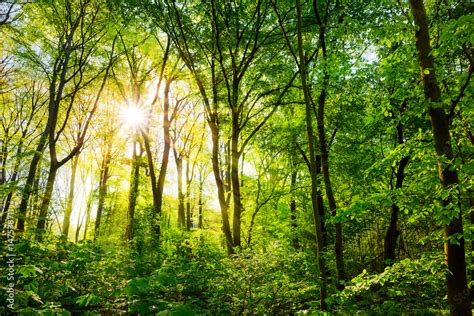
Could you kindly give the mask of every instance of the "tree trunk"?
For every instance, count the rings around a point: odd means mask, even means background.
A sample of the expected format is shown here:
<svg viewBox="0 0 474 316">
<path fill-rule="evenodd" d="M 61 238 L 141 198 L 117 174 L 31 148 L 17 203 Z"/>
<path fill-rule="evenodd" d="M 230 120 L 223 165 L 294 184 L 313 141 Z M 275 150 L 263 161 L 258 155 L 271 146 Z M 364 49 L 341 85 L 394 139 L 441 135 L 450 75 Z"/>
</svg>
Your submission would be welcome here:
<svg viewBox="0 0 474 316">
<path fill-rule="evenodd" d="M 397 241 L 399 235 L 398 224 L 398 215 L 400 210 L 398 205 L 396 202 L 392 202 L 391 209 L 391 217 L 389 227 L 386 234 L 384 242 L 384 261 L 385 265 L 391 265 L 394 261 L 396 257 L 395 253 L 396 249 Z M 409 160 L 409 156 L 405 156 L 400 160 L 396 176 L 396 181 L 395 190 L 399 189 L 402 187 L 405 174 L 404 173 L 405 168 L 407 165 Z M 401 145 L 404 143 L 403 126 L 400 122 L 397 125 L 397 136 L 398 144 Z"/>
<path fill-rule="evenodd" d="M 156 213 L 154 218 L 155 222 L 153 226 L 153 229 L 156 237 L 159 238 L 161 233 L 160 229 L 163 199 L 163 193 L 165 181 L 169 160 L 169 156 L 171 145 L 170 127 L 169 110 L 169 101 L 170 87 L 173 79 L 170 79 L 165 82 L 164 96 L 163 109 L 163 130 L 164 144 L 163 155 L 158 178 L 157 187 L 157 198 L 155 207 Z"/>
<path fill-rule="evenodd" d="M 317 246 L 317 260 L 320 273 L 320 278 L 319 282 L 320 286 L 320 307 L 323 312 L 328 308 L 325 301 L 327 295 L 326 290 L 326 284 L 327 280 L 325 263 L 323 256 L 325 249 L 321 222 L 320 207 L 318 203 L 318 187 L 317 170 L 314 143 L 314 136 L 312 122 L 312 111 L 310 93 L 307 83 L 307 79 L 306 60 L 303 49 L 302 32 L 302 13 L 300 0 L 296 0 L 297 24 L 297 37 L 298 43 L 299 69 L 303 91 L 305 104 L 306 126 L 307 137 L 308 141 L 311 183 L 311 196 L 316 238 Z"/>
<path fill-rule="evenodd" d="M 470 190 L 468 190 L 469 198 L 469 203 L 471 211 L 470 214 L 470 224 L 473 225 L 474 225 L 474 193 L 472 189 Z M 474 240 L 471 240 L 471 252 L 473 252 L 474 254 Z M 474 268 L 471 272 L 471 281 L 474 281 Z M 471 256 L 471 264 L 473 264 L 474 266 L 474 256 Z M 471 290 L 471 295 L 473 295 L 474 294 L 473 287 L 472 285 Z"/>
<path fill-rule="evenodd" d="M 242 208 L 240 187 L 239 162 L 240 154 L 238 150 L 238 142 L 240 130 L 239 124 L 239 120 L 238 116 L 233 115 L 232 124 L 231 154 L 231 178 L 233 201 L 234 205 L 233 222 L 233 235 L 234 247 L 241 247 L 241 214 L 243 210 Z"/>
<path fill-rule="evenodd" d="M 323 86 L 318 99 L 317 118 L 317 126 L 319 142 L 319 146 L 321 157 L 323 179 L 327 198 L 330 211 L 332 216 L 336 216 L 336 210 L 337 208 L 332 186 L 329 169 L 329 152 L 326 137 L 325 124 L 324 120 L 327 89 L 329 78 L 327 67 L 327 58 L 325 34 L 325 28 L 324 23 L 319 23 L 319 40 L 321 47 L 324 60 L 323 61 Z M 335 255 L 336 259 L 337 283 L 338 288 L 342 287 L 341 283 L 345 278 L 345 272 L 343 254 L 343 247 L 342 224 L 338 221 L 335 225 Z M 317 11 L 317 0 L 313 4 Z M 320 14 L 316 11 L 318 18 Z"/>
<path fill-rule="evenodd" d="M 186 226 L 186 222 L 185 224 L 186 219 L 185 212 L 184 198 L 183 189 L 183 178 L 182 180 L 183 174 L 183 169 L 182 165 L 183 161 L 182 158 L 178 157 L 178 155 L 175 151 L 175 157 L 177 169 L 178 185 L 178 224 L 180 228 L 185 228 Z"/>
<path fill-rule="evenodd" d="M 86 220 L 84 226 L 84 228 L 83 239 L 86 240 L 89 226 L 91 212 L 92 206 L 92 201 L 93 195 L 92 190 L 89 197 L 89 200 L 87 205 L 86 212 L 85 217 L 86 215 Z"/>
<path fill-rule="evenodd" d="M 51 164 L 46 185 L 45 192 L 43 197 L 39 215 L 36 228 L 37 229 L 36 234 L 36 240 L 41 240 L 45 229 L 48 217 L 48 213 L 53 191 L 58 168 L 53 161 Z"/>
<path fill-rule="evenodd" d="M 5 140 L 0 139 L 1 146 L 0 157 L 1 164 L 0 165 L 0 185 L 2 185 L 6 183 L 6 165 L 8 158 L 8 142 Z"/>
<path fill-rule="evenodd" d="M 188 159 L 186 162 L 186 190 L 185 194 L 186 206 L 186 228 L 189 232 L 191 230 L 192 222 L 191 216 L 192 217 L 191 211 L 190 192 L 191 181 L 190 172 L 190 163 Z"/>
<path fill-rule="evenodd" d="M 22 152 L 23 146 L 23 140 L 27 132 L 23 132 L 22 139 L 18 145 L 18 147 L 16 153 L 16 159 L 12 175 L 9 181 L 14 182 L 17 180 L 19 174 L 21 162 L 21 160 L 20 156 Z M 13 191 L 10 191 L 7 196 L 3 205 L 2 215 L 0 221 L 0 227 L 3 227 L 10 207 L 11 205 L 11 201 L 13 197 Z"/>
<path fill-rule="evenodd" d="M 140 166 L 139 161 L 140 156 L 137 155 L 137 141 L 134 141 L 133 145 L 132 168 L 131 172 L 130 183 L 129 202 L 127 216 L 127 223 L 125 233 L 125 241 L 129 241 L 133 239 L 133 235 L 134 217 L 139 191 Z"/>
<path fill-rule="evenodd" d="M 95 221 L 94 238 L 95 241 L 100 235 L 100 230 L 101 222 L 105 204 L 105 199 L 107 195 L 107 184 L 109 177 L 109 167 L 111 160 L 111 146 L 112 142 L 108 142 L 107 149 L 104 157 L 102 162 L 99 183 L 99 190 L 97 212 Z M 84 239 L 86 239 L 87 221 L 86 222 L 86 228 L 84 234 Z"/>
<path fill-rule="evenodd" d="M 293 231 L 293 237 L 292 241 L 294 249 L 299 249 L 299 241 L 297 235 L 297 227 L 298 229 L 296 210 L 296 200 L 295 193 L 296 189 L 297 171 L 293 170 L 291 174 L 290 189 L 291 194 L 290 203 L 290 214 L 291 224 Z"/>
<path fill-rule="evenodd" d="M 69 232 L 70 220 L 71 215 L 72 211 L 74 196 L 75 186 L 75 182 L 79 158 L 79 154 L 72 159 L 71 174 L 71 175 L 68 198 L 67 199 L 67 203 L 64 216 L 62 234 L 67 237 Z"/>
<path fill-rule="evenodd" d="M 425 98 L 429 103 L 428 111 L 430 118 L 438 161 L 438 172 L 441 185 L 448 190 L 459 183 L 456 169 L 452 166 L 451 162 L 454 157 L 451 140 L 449 119 L 441 103 L 441 91 L 437 82 L 434 66 L 434 61 L 431 51 L 428 22 L 424 5 L 422 0 L 409 0 L 411 9 L 417 29 L 415 35 L 416 43 L 424 87 Z M 444 249 L 445 257 L 449 271 L 447 277 L 448 299 L 451 315 L 472 315 L 470 297 L 470 291 L 467 284 L 464 238 L 463 236 L 462 213 L 459 204 L 459 212 L 445 227 L 445 240 Z M 451 195 L 443 201 L 445 207 L 452 203 L 453 199 Z M 452 243 L 450 239 L 459 237 L 456 244 Z"/>
<path fill-rule="evenodd" d="M 227 249 L 229 255 L 234 253 L 233 245 L 234 245 L 229 221 L 228 206 L 225 195 L 225 189 L 224 184 L 221 177 L 219 167 L 219 131 L 217 125 L 211 122 L 210 124 L 212 140 L 212 166 L 218 192 L 218 198 L 221 211 L 223 226 L 223 231 L 226 239 Z"/>
<path fill-rule="evenodd" d="M 18 215 L 17 228 L 20 232 L 24 231 L 28 208 L 28 203 L 34 186 L 37 170 L 44 150 L 48 139 L 49 131 L 49 127 L 46 127 L 42 134 L 40 138 L 33 156 L 30 165 L 26 181 L 22 192 L 22 196 L 19 207 L 18 211 Z"/>
<path fill-rule="evenodd" d="M 199 209 L 199 213 L 198 228 L 201 229 L 203 228 L 203 182 L 204 182 L 200 175 L 199 184 L 199 197 L 198 201 Z"/>
<path fill-rule="evenodd" d="M 325 248 L 328 244 L 327 237 L 327 229 L 325 223 L 325 212 L 324 205 L 323 196 L 322 192 L 319 187 L 320 183 L 319 180 L 318 181 L 318 188 L 316 193 L 317 195 L 317 202 L 320 216 L 321 230 L 322 234 L 322 238 L 324 246 Z M 321 179 L 322 171 L 321 160 L 321 156 L 319 155 L 315 155 L 316 165 L 316 178 Z"/>
<path fill-rule="evenodd" d="M 153 217 L 152 228 L 156 234 L 159 242 L 160 228 L 161 224 L 157 221 L 158 215 L 162 210 L 158 208 L 159 202 L 159 196 L 157 180 L 154 163 L 153 156 L 150 145 L 148 134 L 143 130 L 141 130 L 142 136 L 143 136 L 144 144 L 146 152 L 148 165 L 150 176 L 150 180 L 152 189 L 153 205 Z"/>
<path fill-rule="evenodd" d="M 87 199 L 87 201 L 86 208 L 84 213 L 80 212 L 78 217 L 76 226 L 75 235 L 75 242 L 76 244 L 79 240 L 80 236 L 80 231 L 84 223 L 84 220 L 90 212 L 92 201 L 92 195 L 93 197 L 92 190 Z"/>
</svg>

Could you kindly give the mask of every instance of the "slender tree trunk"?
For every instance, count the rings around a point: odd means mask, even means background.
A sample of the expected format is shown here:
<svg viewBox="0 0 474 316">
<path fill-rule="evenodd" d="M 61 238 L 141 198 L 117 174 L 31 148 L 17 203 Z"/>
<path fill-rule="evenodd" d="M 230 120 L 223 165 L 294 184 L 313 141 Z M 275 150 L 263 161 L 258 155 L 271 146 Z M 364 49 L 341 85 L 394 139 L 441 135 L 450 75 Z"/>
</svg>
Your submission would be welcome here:
<svg viewBox="0 0 474 316">
<path fill-rule="evenodd" d="M 53 161 L 51 164 L 46 185 L 45 192 L 43 197 L 41 206 L 39 216 L 36 227 L 37 230 L 36 235 L 36 240 L 41 240 L 45 229 L 48 218 L 49 208 L 53 192 L 56 177 L 58 168 Z"/>
<path fill-rule="evenodd" d="M 469 198 L 469 203 L 471 211 L 470 214 L 470 224 L 474 226 L 474 192 L 471 188 L 471 190 L 468 190 Z M 471 252 L 473 252 L 474 254 L 474 240 L 471 240 Z M 474 268 L 471 272 L 471 281 L 474 281 Z M 474 256 L 471 256 L 471 264 L 474 265 Z M 474 293 L 474 289 L 473 288 L 474 286 L 471 286 L 471 297 Z"/>
<path fill-rule="evenodd" d="M 152 215 L 153 221 L 151 226 L 155 233 L 159 244 L 159 238 L 161 225 L 158 221 L 159 215 L 156 215 L 161 213 L 161 209 L 158 208 L 159 202 L 159 195 L 157 179 L 156 175 L 153 155 L 151 150 L 149 138 L 147 132 L 143 130 L 141 130 L 144 142 L 150 176 L 150 180 L 152 189 L 153 205 L 153 210 Z"/>
<path fill-rule="evenodd" d="M 198 201 L 199 209 L 199 213 L 198 228 L 201 229 L 203 228 L 203 182 L 204 182 L 201 176 L 200 175 L 199 184 L 199 196 Z"/>
<path fill-rule="evenodd" d="M 69 192 L 67 200 L 67 203 L 64 216 L 62 234 L 67 238 L 69 231 L 71 213 L 72 213 L 73 202 L 74 198 L 75 184 L 77 169 L 79 158 L 79 154 L 77 154 L 72 160 L 71 173 L 71 177 L 70 181 Z"/>
<path fill-rule="evenodd" d="M 75 243 L 77 243 L 79 240 L 80 231 L 82 227 L 83 222 L 85 215 L 86 214 L 79 214 L 83 216 L 78 218 L 76 226 L 75 235 L 74 241 L 75 239 Z"/>
<path fill-rule="evenodd" d="M 296 198 L 295 193 L 296 189 L 297 171 L 298 170 L 293 170 L 291 174 L 290 187 L 291 196 L 290 201 L 290 214 L 291 224 L 293 232 L 293 237 L 292 241 L 294 249 L 299 249 L 299 241 L 297 235 L 298 223 L 297 225 L 296 203 Z"/>
<path fill-rule="evenodd" d="M 84 222 L 84 219 L 86 215 L 86 213 L 82 214 L 82 212 L 78 215 L 82 215 L 83 216 L 78 216 L 77 225 L 76 223 L 75 238 L 75 242 L 76 244 L 79 240 L 80 231 Z M 87 203 L 86 211 L 87 213 L 87 208 L 89 207 L 89 203 Z"/>
<path fill-rule="evenodd" d="M 86 210 L 86 215 L 85 213 L 86 219 L 84 227 L 83 239 L 86 240 L 90 221 L 92 206 L 92 200 L 93 194 L 91 190 L 88 203 Z"/>
<path fill-rule="evenodd" d="M 163 128 L 164 146 L 162 160 L 159 174 L 157 184 L 157 192 L 155 209 L 153 230 L 158 241 L 161 233 L 161 219 L 163 199 L 163 194 L 165 181 L 169 160 L 169 156 L 171 145 L 170 127 L 169 110 L 169 101 L 170 87 L 173 79 L 170 79 L 165 82 L 164 96 L 163 109 Z"/>
<path fill-rule="evenodd" d="M 175 157 L 177 169 L 178 185 L 178 224 L 180 228 L 185 228 L 186 226 L 186 222 L 185 224 L 186 219 L 185 212 L 184 198 L 183 189 L 183 169 L 182 165 L 183 161 L 182 158 L 178 157 L 178 155 L 175 151 Z"/>
<path fill-rule="evenodd" d="M 27 215 L 29 199 L 33 190 L 34 185 L 38 167 L 40 163 L 41 158 L 47 142 L 49 133 L 49 127 L 46 127 L 41 136 L 38 143 L 30 164 L 28 173 L 24 188 L 22 192 L 22 196 L 18 210 L 18 214 L 17 229 L 21 232 L 23 232 L 25 228 L 25 223 Z"/>
<path fill-rule="evenodd" d="M 129 200 L 127 216 L 127 223 L 125 233 L 125 240 L 128 241 L 132 240 L 134 232 L 133 230 L 134 222 L 134 217 L 139 191 L 140 166 L 139 161 L 140 156 L 137 155 L 137 148 L 138 142 L 134 141 L 133 146 L 132 167 L 130 181 L 130 185 Z"/>
<path fill-rule="evenodd" d="M 319 41 L 321 45 L 324 60 L 323 79 L 323 86 L 318 99 L 317 116 L 317 126 L 319 142 L 319 146 L 321 157 L 323 179 L 327 198 L 330 211 L 332 216 L 336 216 L 336 211 L 337 207 L 333 191 L 329 168 L 329 152 L 326 137 L 325 124 L 324 120 L 327 89 L 329 78 L 327 67 L 327 58 L 325 34 L 325 27 L 323 23 L 320 23 L 319 36 Z M 343 245 L 342 224 L 338 221 L 335 225 L 335 251 L 338 286 L 340 289 L 342 286 L 341 281 L 345 280 L 345 272 L 343 254 Z M 314 4 L 316 11 L 317 3 L 315 0 Z"/>
<path fill-rule="evenodd" d="M 101 169 L 99 182 L 98 203 L 96 217 L 95 221 L 94 238 L 95 241 L 100 235 L 100 229 L 105 203 L 105 199 L 107 195 L 107 184 L 109 177 L 109 167 L 111 160 L 111 142 L 108 142 L 107 149 L 101 165 Z M 88 221 L 86 221 L 86 228 L 84 234 L 84 239 L 86 239 L 86 233 L 87 229 Z"/>
<path fill-rule="evenodd" d="M 232 124 L 231 152 L 231 175 L 232 191 L 234 207 L 233 220 L 233 235 L 234 247 L 241 247 L 241 214 L 243 210 L 242 208 L 240 187 L 239 162 L 240 154 L 238 150 L 238 144 L 240 129 L 239 124 L 239 120 L 238 116 L 233 115 Z"/>
<path fill-rule="evenodd" d="M 389 227 L 386 234 L 384 244 L 384 263 L 387 265 L 391 265 L 394 261 L 396 257 L 395 252 L 396 250 L 397 240 L 400 233 L 398 227 L 398 215 L 400 210 L 398 205 L 396 202 L 392 202 L 391 209 L 391 217 Z M 400 189 L 402 186 L 405 174 L 404 175 L 404 171 L 407 165 L 409 160 L 409 156 L 405 156 L 400 160 L 396 176 L 396 181 L 395 190 Z M 397 125 L 397 136 L 398 144 L 401 145 L 404 143 L 403 126 L 400 122 Z"/>
<path fill-rule="evenodd" d="M 14 182 L 17 180 L 19 174 L 21 162 L 21 160 L 20 156 L 22 152 L 23 146 L 23 141 L 20 141 L 16 153 L 16 159 L 11 178 L 9 181 Z M 7 214 L 11 205 L 11 201 L 13 197 L 13 191 L 10 191 L 7 196 L 3 205 L 2 215 L 0 221 L 0 230 L 2 226 L 3 228 L 6 218 Z M 23 140 L 26 134 L 26 132 L 24 132 L 22 136 L 22 140 Z"/>
<path fill-rule="evenodd" d="M 218 198 L 221 211 L 222 218 L 223 224 L 223 230 L 226 240 L 227 248 L 229 256 L 234 253 L 233 245 L 234 245 L 229 221 L 228 206 L 225 195 L 225 189 L 224 184 L 221 177 L 219 167 L 219 131 L 217 125 L 211 122 L 209 125 L 211 129 L 212 147 L 212 158 L 211 158 L 213 170 L 214 175 L 218 192 Z"/>
<path fill-rule="evenodd" d="M 311 183 L 311 196 L 317 246 L 317 260 L 320 273 L 320 307 L 323 311 L 327 309 L 327 306 L 325 301 L 327 293 L 326 292 L 326 285 L 327 279 L 326 272 L 326 268 L 323 256 L 325 250 L 325 246 L 321 223 L 320 206 L 318 203 L 318 185 L 316 159 L 315 155 L 314 136 L 312 122 L 312 111 L 310 93 L 307 81 L 306 59 L 303 51 L 302 30 L 302 13 L 300 0 L 296 0 L 297 24 L 297 36 L 298 44 L 299 68 L 305 103 L 306 125 L 307 138 L 308 140 Z"/>
<path fill-rule="evenodd" d="M 6 183 L 6 165 L 8 157 L 8 152 L 7 147 L 8 149 L 8 143 L 6 140 L 0 139 L 1 146 L 0 159 L 1 162 L 0 167 L 0 185 L 2 185 Z"/>
<path fill-rule="evenodd" d="M 417 29 L 415 35 L 416 43 L 421 69 L 425 98 L 429 103 L 428 111 L 430 118 L 438 161 L 438 172 L 441 185 L 447 189 L 459 183 L 457 170 L 452 166 L 451 162 L 454 157 L 451 141 L 449 118 L 441 104 L 441 91 L 437 82 L 434 66 L 434 61 L 431 51 L 428 22 L 424 4 L 422 0 L 409 0 L 411 9 Z M 464 238 L 463 236 L 462 213 L 459 205 L 459 212 L 445 227 L 445 242 L 444 247 L 445 257 L 449 271 L 447 277 L 448 299 L 451 315 L 472 315 L 470 297 L 470 291 L 467 284 Z M 447 207 L 454 199 L 450 196 L 442 202 Z M 458 238 L 456 244 L 450 241 L 451 238 Z"/>
<path fill-rule="evenodd" d="M 327 237 L 327 229 L 325 223 L 325 218 L 326 216 L 324 207 L 323 194 L 319 186 L 320 186 L 320 180 L 318 180 L 318 188 L 316 193 L 317 197 L 317 201 L 320 217 L 321 228 L 322 236 L 324 246 L 325 248 L 328 244 Z M 321 179 L 322 175 L 321 156 L 319 155 L 315 155 L 316 165 L 316 177 L 317 179 Z"/>
<path fill-rule="evenodd" d="M 190 173 L 190 165 L 189 158 L 186 162 L 186 190 L 185 194 L 186 206 L 186 228 L 189 232 L 191 230 L 192 222 L 191 218 L 192 216 L 191 212 L 190 191 L 191 182 Z"/>
<path fill-rule="evenodd" d="M 224 148 L 224 175 L 223 175 L 225 187 L 226 201 L 227 205 L 230 205 L 230 200 L 232 187 L 231 174 L 231 142 L 229 139 L 227 142 L 223 144 Z"/>
</svg>

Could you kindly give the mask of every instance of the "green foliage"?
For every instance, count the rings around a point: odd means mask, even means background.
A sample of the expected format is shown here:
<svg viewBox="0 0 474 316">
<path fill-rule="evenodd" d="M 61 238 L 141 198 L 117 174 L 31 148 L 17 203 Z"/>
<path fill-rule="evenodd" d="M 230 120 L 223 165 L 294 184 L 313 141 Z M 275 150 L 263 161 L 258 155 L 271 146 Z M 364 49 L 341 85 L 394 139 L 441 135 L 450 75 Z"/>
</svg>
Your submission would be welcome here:
<svg viewBox="0 0 474 316">
<path fill-rule="evenodd" d="M 118 289 L 124 285 L 124 272 L 127 262 L 120 259 L 121 253 L 106 253 L 97 246 L 88 241 L 75 244 L 59 239 L 50 239 L 47 244 L 34 242 L 26 240 L 22 240 L 15 245 L 15 253 L 22 254 L 22 257 L 17 259 L 15 268 L 16 276 L 15 310 L 22 313 L 27 314 L 33 310 L 39 313 L 58 312 L 64 311 L 93 310 L 107 306 L 107 301 L 113 302 L 119 293 Z M 2 277 L 2 284 L 6 290 L 6 279 Z M 1 296 L 5 296 L 5 291 L 2 291 Z M 123 266 L 120 270 L 116 267 Z"/>
<path fill-rule="evenodd" d="M 121 314 L 144 315 L 211 315 L 320 314 L 320 277 L 312 202 L 320 202 L 325 248 L 320 254 L 328 273 L 327 283 L 329 311 L 338 314 L 440 314 L 448 310 L 442 244 L 466 245 L 468 280 L 472 288 L 474 224 L 468 223 L 472 219 L 474 183 L 472 48 L 474 43 L 472 6 L 465 1 L 425 1 L 435 67 L 420 71 L 415 42 L 415 28 L 408 1 L 326 1 L 302 2 L 302 43 L 298 43 L 295 3 L 281 0 L 241 1 L 108 0 L 75 1 L 41 0 L 25 3 L 13 23 L 0 24 L 2 47 L 0 59 L 0 218 L 6 218 L 5 205 L 16 217 L 25 189 L 33 189 L 26 212 L 26 230 L 15 238 L 15 304 L 13 312 L 1 305 L 0 314 L 41 315 L 77 315 Z M 446 112 L 453 153 L 451 160 L 436 154 L 428 107 Z M 42 199 L 50 168 L 79 144 L 76 187 L 64 187 L 72 175 L 70 162 L 58 167 L 51 199 Z M 323 135 L 328 146 L 328 169 L 310 170 L 307 120 L 314 125 L 315 161 L 323 160 Z M 336 281 L 335 225 L 342 224 L 342 244 L 347 280 Z M 306 115 L 297 52 L 300 46 L 307 59 L 307 78 L 312 114 Z M 163 150 L 168 144 L 171 152 L 159 212 L 150 178 L 165 174 Z M 32 240 L 42 202 L 52 202 L 46 213 L 48 233 L 41 242 Z M 442 93 L 435 105 L 426 100 L 422 79 L 435 74 Z M 73 202 L 69 239 L 76 229 L 77 244 L 59 236 L 66 209 L 65 200 Z M 134 127 L 120 113 L 123 106 L 136 106 L 147 117 Z M 187 230 L 176 225 L 178 199 L 186 205 L 192 227 Z M 396 228 L 396 259 L 384 259 L 389 228 Z M 458 183 L 445 187 L 439 183 L 438 164 L 457 175 Z M 183 161 L 184 194 L 176 196 L 177 169 L 173 152 Z M 464 229 L 445 238 L 443 229 L 461 215 Z M 226 210 L 233 235 L 225 241 L 221 230 Z M 238 232 L 243 243 L 229 255 L 225 248 Z M 95 218 L 100 198 L 104 202 L 100 230 L 95 232 Z M 164 109 L 164 82 L 171 80 L 168 114 Z M 8 279 L 0 279 L 0 301 L 7 300 Z M 133 238 L 124 242 L 125 225 L 132 216 Z M 39 157 L 31 186 L 26 184 L 34 157 Z M 335 209 L 329 209 L 329 181 L 333 190 Z M 311 196 L 311 185 L 316 183 L 322 199 Z M 94 98 L 106 72 L 102 98 Z M 224 199 L 218 200 L 215 184 L 221 182 Z M 113 67 L 105 70 L 114 43 Z M 240 217 L 233 214 L 239 199 L 242 205 Z M 131 176 L 132 166 L 139 166 L 139 177 Z M 202 228 L 197 228 L 199 210 L 203 212 Z M 1 238 L 1 255 L 6 256 L 6 245 Z M 168 127 L 172 138 L 170 142 L 163 137 Z M 137 190 L 131 192 L 133 179 L 137 179 Z M 6 276 L 7 266 L 0 267 L 0 275 Z M 134 145 L 138 158 L 131 158 Z"/>
<path fill-rule="evenodd" d="M 216 248 L 211 238 L 205 234 L 199 233 L 184 237 L 181 241 L 159 268 L 146 277 L 136 277 L 129 280 L 124 290 L 130 302 L 127 310 L 132 313 L 147 313 L 154 312 L 179 313 L 232 314 L 241 313 L 258 314 L 267 312 L 278 313 L 292 312 L 304 309 L 318 290 L 314 283 L 316 275 L 305 261 L 304 253 L 299 253 L 276 244 L 269 246 L 265 252 L 243 251 L 230 258 Z"/>
<path fill-rule="evenodd" d="M 439 311 L 447 308 L 447 302 L 445 296 L 445 289 L 444 276 L 447 272 L 442 258 L 439 254 L 433 255 L 427 254 L 417 260 L 405 259 L 400 261 L 385 269 L 382 273 L 370 274 L 365 270 L 350 281 L 343 290 L 328 299 L 334 310 L 339 312 L 352 314 L 361 313 L 396 315 L 401 313 L 438 315 Z"/>
</svg>

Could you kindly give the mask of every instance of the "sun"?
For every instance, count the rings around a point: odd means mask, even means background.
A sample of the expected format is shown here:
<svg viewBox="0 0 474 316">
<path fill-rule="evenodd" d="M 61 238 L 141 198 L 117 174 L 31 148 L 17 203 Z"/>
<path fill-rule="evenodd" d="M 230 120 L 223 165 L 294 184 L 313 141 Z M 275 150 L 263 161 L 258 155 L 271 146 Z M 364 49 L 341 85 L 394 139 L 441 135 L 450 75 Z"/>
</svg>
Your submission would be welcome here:
<svg viewBox="0 0 474 316">
<path fill-rule="evenodd" d="M 123 108 L 121 112 L 121 118 L 126 125 L 131 128 L 136 128 L 140 127 L 144 125 L 146 121 L 146 115 L 143 109 L 137 107 L 129 106 L 130 107 Z"/>
</svg>

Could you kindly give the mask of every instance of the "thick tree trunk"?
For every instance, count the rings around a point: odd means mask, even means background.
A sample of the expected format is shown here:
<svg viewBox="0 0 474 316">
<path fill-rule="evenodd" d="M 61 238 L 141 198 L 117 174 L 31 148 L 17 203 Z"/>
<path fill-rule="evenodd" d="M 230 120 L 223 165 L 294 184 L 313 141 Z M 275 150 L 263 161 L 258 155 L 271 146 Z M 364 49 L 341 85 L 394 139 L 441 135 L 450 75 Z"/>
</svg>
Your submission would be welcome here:
<svg viewBox="0 0 474 316">
<path fill-rule="evenodd" d="M 73 209 L 72 209 L 74 197 L 75 188 L 75 184 L 77 169 L 79 158 L 79 154 L 72 159 L 71 174 L 71 175 L 68 198 L 67 199 L 67 203 L 64 215 L 62 233 L 67 238 L 69 231 L 71 214 Z"/>
<path fill-rule="evenodd" d="M 398 215 L 400 210 L 398 205 L 396 202 L 392 202 L 391 209 L 391 217 L 389 226 L 385 237 L 384 244 L 384 261 L 385 265 L 391 265 L 394 261 L 396 257 L 395 252 L 396 250 L 397 240 L 400 233 L 398 227 Z M 409 156 L 405 156 L 399 162 L 397 171 L 396 178 L 395 190 L 400 189 L 402 187 L 405 174 L 404 171 L 407 165 L 409 160 Z M 401 145 L 404 143 L 403 127 L 401 123 L 397 123 L 397 136 L 398 144 Z M 391 188 L 392 190 L 395 188 Z"/>
<path fill-rule="evenodd" d="M 310 172 L 311 180 L 311 196 L 316 238 L 317 246 L 317 260 L 320 273 L 320 278 L 319 282 L 320 286 L 320 307 L 323 311 L 327 309 L 327 306 L 325 300 L 327 295 L 326 290 L 326 285 L 327 279 L 326 272 L 326 268 L 323 256 L 325 249 L 324 239 L 322 230 L 320 205 L 318 203 L 318 185 L 316 159 L 315 154 L 314 137 L 312 121 L 312 112 L 310 92 L 307 81 L 306 59 L 304 54 L 302 36 L 302 13 L 300 0 L 296 0 L 297 24 L 297 37 L 298 43 L 299 69 L 305 102 L 306 128 L 309 151 Z"/>
<path fill-rule="evenodd" d="M 409 0 L 411 9 L 417 29 L 415 35 L 418 54 L 421 68 L 425 97 L 429 104 L 428 112 L 430 117 L 435 145 L 436 152 L 438 156 L 438 172 L 442 187 L 448 189 L 459 183 L 457 172 L 453 167 L 451 162 L 454 157 L 451 140 L 449 119 L 441 103 L 441 91 L 437 82 L 434 66 L 434 61 L 431 51 L 428 22 L 424 4 L 422 0 Z M 464 238 L 463 236 L 462 213 L 458 204 L 459 212 L 445 227 L 445 242 L 444 249 L 447 265 L 450 272 L 447 276 L 448 298 L 451 315 L 472 315 L 470 297 L 470 291 L 467 284 Z M 452 197 L 450 196 L 442 202 L 446 206 L 452 203 Z M 450 238 L 458 238 L 456 244 L 450 241 Z"/>
<path fill-rule="evenodd" d="M 129 241 L 133 239 L 133 235 L 134 233 L 133 229 L 134 223 L 134 216 L 137 203 L 137 199 L 139 194 L 140 165 L 139 160 L 142 155 L 138 156 L 136 147 L 139 144 L 135 141 L 133 145 L 132 168 L 130 176 L 130 182 L 129 201 L 127 215 L 127 223 L 125 233 L 125 241 Z"/>
</svg>

